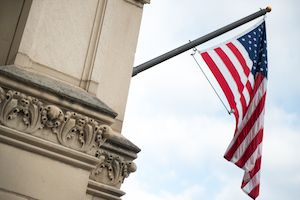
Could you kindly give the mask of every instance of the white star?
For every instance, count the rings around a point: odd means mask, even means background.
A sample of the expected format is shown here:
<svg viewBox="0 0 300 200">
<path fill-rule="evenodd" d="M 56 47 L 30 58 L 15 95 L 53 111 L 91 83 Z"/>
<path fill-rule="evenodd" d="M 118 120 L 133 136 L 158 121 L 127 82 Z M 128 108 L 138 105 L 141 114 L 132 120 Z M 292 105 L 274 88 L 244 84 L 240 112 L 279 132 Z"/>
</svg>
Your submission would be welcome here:
<svg viewBox="0 0 300 200">
<path fill-rule="evenodd" d="M 245 41 L 244 37 L 243 39 L 242 37 L 242 41 Z"/>
<path fill-rule="evenodd" d="M 251 35 L 248 35 L 249 38 L 251 38 Z"/>
</svg>

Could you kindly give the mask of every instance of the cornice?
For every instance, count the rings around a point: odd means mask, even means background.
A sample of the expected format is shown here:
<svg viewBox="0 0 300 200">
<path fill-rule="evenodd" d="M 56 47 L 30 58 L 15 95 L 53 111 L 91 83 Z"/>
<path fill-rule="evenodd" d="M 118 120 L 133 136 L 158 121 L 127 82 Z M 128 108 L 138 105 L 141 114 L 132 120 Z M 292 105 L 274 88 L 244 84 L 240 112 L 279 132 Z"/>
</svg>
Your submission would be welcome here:
<svg viewBox="0 0 300 200">
<path fill-rule="evenodd" d="M 39 138 L 33 136 L 7 127 L 0 125 L 0 142 L 7 144 L 32 152 L 69 164 L 88 170 L 93 170 L 101 161 L 97 158 L 68 148 Z"/>
<path fill-rule="evenodd" d="M 136 171 L 136 166 L 132 160 L 136 158 L 136 153 L 141 150 L 125 138 L 116 135 L 110 127 L 102 122 L 97 122 L 96 120 L 72 111 L 68 111 L 55 105 L 51 104 L 20 92 L 0 87 L 0 142 L 6 143 L 17 147 L 26 150 L 40 154 L 87 169 L 91 171 L 90 179 L 109 185 L 113 187 L 119 188 L 123 182 L 132 172 Z M 105 141 L 107 143 L 104 147 Z"/>
<path fill-rule="evenodd" d="M 97 113 L 103 113 L 101 114 L 114 119 L 118 114 L 103 102 L 94 95 L 90 94 L 83 90 L 79 88 L 55 79 L 48 77 L 44 76 L 40 74 L 28 71 L 17 67 L 13 65 L 10 66 L 0 66 L 0 84 L 7 86 L 9 88 L 18 88 L 22 92 L 26 93 L 41 99 L 45 98 L 45 100 L 50 101 L 57 104 L 63 104 L 73 110 L 79 109 L 80 105 L 83 109 L 79 111 L 89 110 L 87 111 L 93 111 Z M 65 102 L 61 101 L 61 99 L 65 99 Z M 14 81 L 10 81 L 10 79 L 14 79 Z M 20 83 L 17 86 L 16 83 Z M 99 118 L 101 119 L 101 115 Z"/>
<path fill-rule="evenodd" d="M 66 110 L 57 106 L 40 100 L 36 98 L 17 91 L 4 89 L 0 87 L 0 124 L 36 136 L 88 154 L 91 155 L 95 155 L 95 153 L 106 140 L 112 137 L 113 133 L 112 129 L 106 124 L 99 122 L 94 119 L 72 111 Z"/>
<path fill-rule="evenodd" d="M 88 194 L 91 194 L 98 197 L 108 199 L 117 200 L 121 200 L 121 196 L 125 195 L 125 192 L 121 190 L 111 186 L 89 179 L 87 191 Z"/>
<path fill-rule="evenodd" d="M 150 0 L 123 0 L 134 5 L 138 7 L 143 8 L 143 5 L 146 4 L 150 4 Z"/>
<path fill-rule="evenodd" d="M 117 188 L 119 188 L 123 182 L 130 174 L 136 170 L 136 165 L 132 162 L 136 157 L 140 149 L 124 137 L 114 132 L 110 126 L 113 121 L 111 110 L 106 109 L 110 114 L 102 114 L 104 109 L 95 110 L 89 109 L 87 104 L 82 101 L 88 100 L 91 104 L 90 97 L 83 98 L 59 93 L 68 92 L 67 88 L 72 87 L 52 79 L 17 68 L 14 66 L 7 66 L 5 67 L 0 67 L 0 142 L 15 146 L 22 149 L 43 155 L 90 170 L 91 171 L 90 178 L 98 182 Z M 106 108 L 100 101 L 95 103 Z M 89 188 L 91 192 L 96 192 L 94 188 Z M 55 85 L 60 88 L 50 88 Z M 78 98 L 82 100 L 78 104 L 77 102 Z M 89 105 L 92 107 L 96 105 Z"/>
</svg>

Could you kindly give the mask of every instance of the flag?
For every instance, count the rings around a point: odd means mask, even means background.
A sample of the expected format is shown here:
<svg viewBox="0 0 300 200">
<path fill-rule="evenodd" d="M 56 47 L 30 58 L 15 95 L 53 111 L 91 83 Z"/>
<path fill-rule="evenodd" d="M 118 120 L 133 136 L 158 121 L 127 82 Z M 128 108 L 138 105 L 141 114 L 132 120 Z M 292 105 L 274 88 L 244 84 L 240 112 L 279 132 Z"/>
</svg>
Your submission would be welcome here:
<svg viewBox="0 0 300 200">
<path fill-rule="evenodd" d="M 266 38 L 265 21 L 263 20 L 249 30 L 230 40 L 215 47 L 200 52 L 202 57 L 214 75 L 225 95 L 232 110 L 233 109 L 236 121 L 236 129 L 232 140 L 224 156 L 228 160 L 244 170 L 244 175 L 241 188 L 246 193 L 254 199 L 259 195 L 261 158 L 264 124 L 265 102 L 267 87 L 267 76 L 268 72 L 267 63 L 267 45 Z"/>
</svg>

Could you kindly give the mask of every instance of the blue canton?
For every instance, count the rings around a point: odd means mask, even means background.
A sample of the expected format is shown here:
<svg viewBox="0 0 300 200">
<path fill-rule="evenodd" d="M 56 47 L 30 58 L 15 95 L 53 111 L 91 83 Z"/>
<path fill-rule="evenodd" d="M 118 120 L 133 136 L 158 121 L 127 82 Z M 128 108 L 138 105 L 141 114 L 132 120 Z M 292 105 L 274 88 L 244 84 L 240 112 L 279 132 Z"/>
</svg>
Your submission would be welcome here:
<svg viewBox="0 0 300 200">
<path fill-rule="evenodd" d="M 237 39 L 240 43 L 244 46 L 248 53 L 250 58 L 253 62 L 253 66 L 251 70 L 252 74 L 253 74 L 255 78 L 257 73 L 260 73 L 267 78 L 267 74 L 268 70 L 267 65 L 267 42 L 266 37 L 265 22 L 264 22 L 251 31 Z"/>
</svg>

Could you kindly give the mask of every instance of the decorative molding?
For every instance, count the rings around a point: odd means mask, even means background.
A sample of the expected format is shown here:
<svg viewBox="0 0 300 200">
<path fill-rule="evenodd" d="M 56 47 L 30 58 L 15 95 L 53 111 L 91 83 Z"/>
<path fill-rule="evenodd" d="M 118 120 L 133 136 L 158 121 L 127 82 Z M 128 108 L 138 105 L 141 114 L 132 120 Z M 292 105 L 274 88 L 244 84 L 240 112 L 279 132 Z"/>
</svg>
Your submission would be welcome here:
<svg viewBox="0 0 300 200">
<path fill-rule="evenodd" d="M 90 38 L 87 51 L 83 70 L 79 84 L 79 86 L 88 92 L 92 94 L 96 95 L 99 83 L 92 80 L 92 76 L 94 69 L 95 60 L 98 48 L 101 33 L 103 25 L 104 18 L 108 0 L 98 0 L 97 5 L 95 13 L 93 26 L 91 32 Z"/>
<path fill-rule="evenodd" d="M 0 125 L 0 143 L 8 144 L 9 145 L 32 152 L 63 162 L 89 171 L 95 169 L 95 167 L 99 165 L 99 159 L 94 156 L 89 155 L 63 146 L 25 133 Z"/>
<path fill-rule="evenodd" d="M 60 146 L 63 148 L 72 149 L 91 155 L 96 157 L 97 164 L 92 166 L 89 164 L 80 164 L 80 166 L 88 167 L 92 170 L 90 174 L 90 179 L 119 189 L 124 180 L 132 172 L 136 171 L 136 166 L 131 160 L 137 157 L 135 153 L 141 150 L 124 138 L 115 136 L 112 129 L 108 125 L 98 122 L 94 119 L 88 117 L 71 111 L 65 111 L 65 109 L 52 104 L 49 104 L 36 98 L 17 91 L 4 89 L 0 86 L 0 124 L 3 129 L 3 136 L 0 135 L 0 141 L 31 151 L 40 153 L 50 157 L 54 157 L 63 161 L 68 160 L 66 156 L 60 157 L 56 154 L 48 152 L 52 144 L 55 150 Z M 99 148 L 111 137 L 109 146 L 104 147 L 107 151 Z M 90 193 L 96 192 L 94 188 L 90 188 Z M 65 162 L 77 163 L 74 160 Z M 120 154 L 124 154 L 127 158 L 120 156 Z M 108 151 L 115 151 L 115 154 Z M 97 193 L 104 195 L 104 192 Z M 43 147 L 48 148 L 43 151 Z M 41 138 L 45 139 L 43 143 Z M 114 197 L 116 200 L 120 197 Z M 43 145 L 45 143 L 48 145 Z"/>
<path fill-rule="evenodd" d="M 92 95 L 83 90 L 79 88 L 55 79 L 30 71 L 30 69 L 26 70 L 17 67 L 13 65 L 8 66 L 0 66 L 0 85 L 7 88 L 12 88 L 37 98 L 63 107 L 80 113 L 86 115 L 90 116 L 102 122 L 110 125 L 114 123 L 114 119 L 117 115 L 117 113 L 109 107 L 107 105 L 94 95 Z"/>
<path fill-rule="evenodd" d="M 91 118 L 74 112 L 68 111 L 64 112 L 63 109 L 55 105 L 48 105 L 34 97 L 26 95 L 20 92 L 11 90 L 6 91 L 0 87 L 0 123 L 5 126 L 24 132 L 52 141 L 73 149 L 93 155 L 99 150 L 100 146 L 103 145 L 106 140 L 112 137 L 113 133 L 112 129 L 107 124 L 102 124 Z"/>
<path fill-rule="evenodd" d="M 98 182 L 102 183 L 119 188 L 124 181 L 124 179 L 128 177 L 130 173 L 135 172 L 136 170 L 136 166 L 134 162 L 125 160 L 123 157 L 103 150 L 98 150 L 96 153 L 96 158 L 97 156 L 100 160 L 100 164 L 92 171 L 89 178 Z"/>
<path fill-rule="evenodd" d="M 102 183 L 97 182 L 93 180 L 89 179 L 88 184 L 87 190 L 87 194 L 90 194 L 97 197 L 106 199 L 115 200 L 121 200 L 121 198 L 120 197 L 126 194 L 125 192 L 112 186 L 107 185 Z"/>
</svg>

